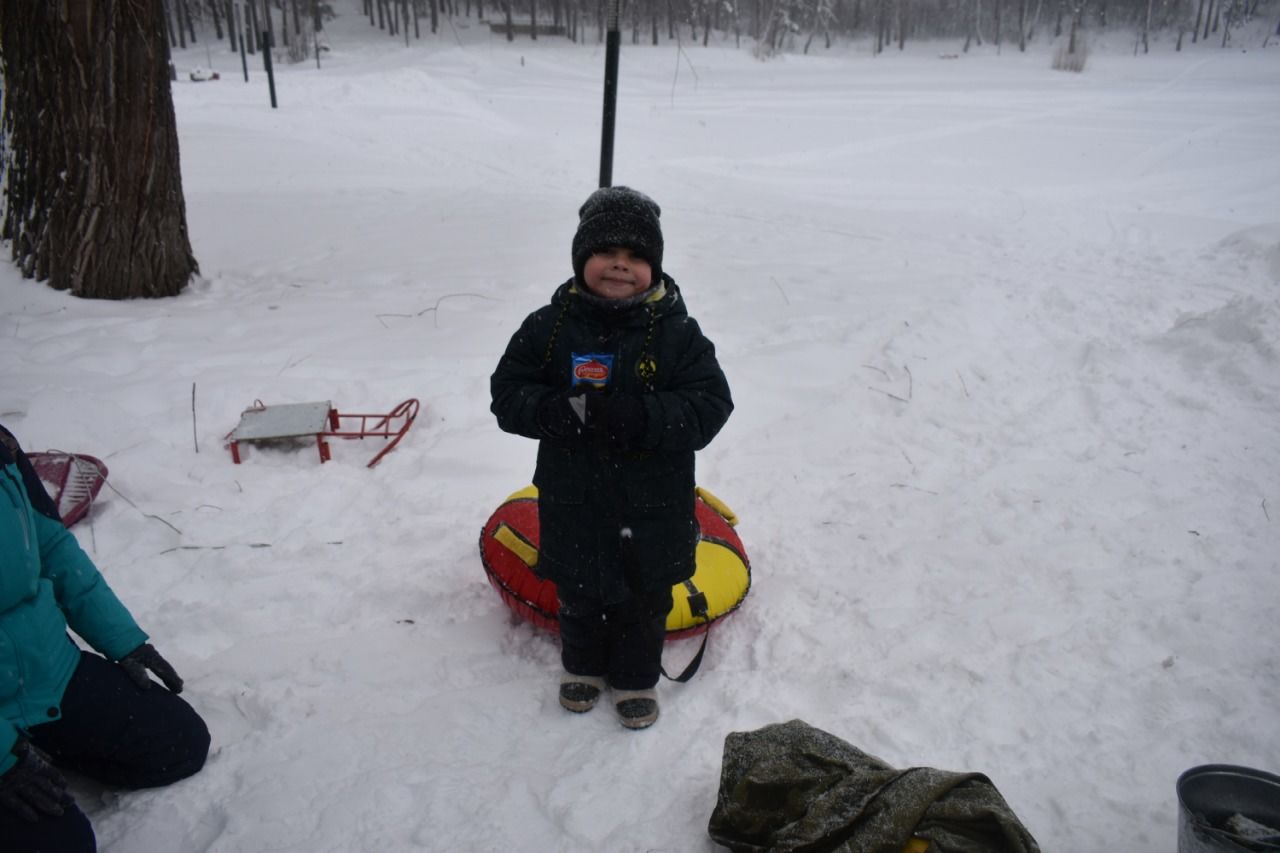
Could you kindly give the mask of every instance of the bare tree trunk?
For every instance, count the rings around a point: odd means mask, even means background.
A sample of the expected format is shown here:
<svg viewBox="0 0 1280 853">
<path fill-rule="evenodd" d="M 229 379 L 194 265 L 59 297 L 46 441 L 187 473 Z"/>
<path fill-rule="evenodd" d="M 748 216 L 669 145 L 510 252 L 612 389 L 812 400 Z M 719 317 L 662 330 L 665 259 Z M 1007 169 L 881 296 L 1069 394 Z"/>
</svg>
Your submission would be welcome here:
<svg viewBox="0 0 1280 853">
<path fill-rule="evenodd" d="M 510 42 L 514 41 L 512 4 L 511 0 L 504 0 L 503 4 L 506 24 L 506 40 Z"/>
<path fill-rule="evenodd" d="M 218 8 L 218 0 L 209 0 L 208 4 L 211 11 L 215 28 L 216 37 L 219 41 L 223 39 L 223 33 L 220 16 Z"/>
<path fill-rule="evenodd" d="M 1199 31 L 1202 22 L 1205 5 L 1205 0 L 1199 0 L 1195 24 L 1192 30 L 1192 42 L 1193 44 L 1197 43 Z"/>
<path fill-rule="evenodd" d="M 1208 0 L 1208 6 L 1206 14 L 1202 36 L 1203 39 L 1207 40 L 1210 34 L 1210 27 L 1215 8 L 1215 0 Z"/>
<path fill-rule="evenodd" d="M 171 48 L 177 46 L 177 41 L 173 19 L 174 12 L 171 7 L 169 0 L 165 0 L 163 7 L 164 16 Z"/>
<path fill-rule="evenodd" d="M 194 45 L 197 41 L 194 27 L 194 23 L 187 0 L 178 0 L 182 10 L 182 14 L 187 23 L 190 43 Z"/>
<path fill-rule="evenodd" d="M 259 40 L 259 30 L 257 18 L 256 3 L 254 0 L 250 0 L 245 4 L 246 10 L 243 16 L 246 30 L 245 39 L 247 51 L 249 55 L 256 55 L 256 46 Z"/>
<path fill-rule="evenodd" d="M 2 119 L 6 150 L 4 183 L 5 209 L 0 236 L 10 242 L 13 258 L 23 275 L 86 298 L 162 297 L 178 294 L 199 271 L 189 241 L 181 181 L 177 134 L 168 73 L 169 55 L 161 0 L 80 0 L 74 3 L 0 3 L 0 66 L 6 83 Z"/>
<path fill-rule="evenodd" d="M 1019 32 L 1019 51 L 1025 53 L 1026 49 L 1027 36 L 1026 25 L 1027 0 L 1019 0 L 1018 26 Z"/>
</svg>

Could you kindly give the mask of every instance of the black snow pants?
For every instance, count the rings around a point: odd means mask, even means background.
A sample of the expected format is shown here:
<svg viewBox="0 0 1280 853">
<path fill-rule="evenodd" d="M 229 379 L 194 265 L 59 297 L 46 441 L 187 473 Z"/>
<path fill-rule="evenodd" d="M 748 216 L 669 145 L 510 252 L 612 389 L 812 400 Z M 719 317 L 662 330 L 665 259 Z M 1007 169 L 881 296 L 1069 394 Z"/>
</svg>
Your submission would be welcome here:
<svg viewBox="0 0 1280 853">
<path fill-rule="evenodd" d="M 98 656 L 84 651 L 62 699 L 60 720 L 34 726 L 27 733 L 32 743 L 48 754 L 56 767 L 77 772 L 112 787 L 139 788 L 164 786 L 197 773 L 205 763 L 211 739 L 205 723 L 189 704 L 157 683 L 145 691 L 137 686 L 121 667 Z M 79 853 L 96 850 L 96 840 L 87 817 L 72 803 L 60 817 L 42 815 L 34 823 L 8 811 L 0 811 L 0 836 L 3 849 L 15 853 Z"/>
<path fill-rule="evenodd" d="M 665 587 L 614 605 L 604 605 L 598 601 L 574 598 L 561 593 L 559 597 L 559 617 L 563 666 L 567 672 L 577 675 L 604 676 L 611 687 L 623 690 L 640 690 L 655 687 L 661 674 L 661 658 L 665 635 L 666 618 L 673 604 L 671 587 Z"/>
</svg>

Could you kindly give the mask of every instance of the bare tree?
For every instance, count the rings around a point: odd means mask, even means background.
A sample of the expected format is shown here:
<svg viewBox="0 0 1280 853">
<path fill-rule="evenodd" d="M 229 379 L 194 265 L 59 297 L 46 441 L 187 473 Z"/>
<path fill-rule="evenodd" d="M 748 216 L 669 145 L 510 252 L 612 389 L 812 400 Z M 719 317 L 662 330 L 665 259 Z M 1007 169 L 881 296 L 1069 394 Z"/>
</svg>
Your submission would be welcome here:
<svg viewBox="0 0 1280 853">
<path fill-rule="evenodd" d="M 215 27 L 216 38 L 222 41 L 223 34 L 220 15 L 218 7 L 217 0 L 208 0 L 208 4 L 212 13 L 213 20 Z"/>
<path fill-rule="evenodd" d="M 1149 33 L 1151 24 L 1153 0 L 1147 0 L 1146 14 L 1140 32 L 1140 42 L 1144 53 L 1149 52 Z M 1135 42 L 1135 55 L 1137 55 L 1138 44 Z"/>
<path fill-rule="evenodd" d="M 15 262 L 25 276 L 48 281 L 52 287 L 90 298 L 163 297 L 179 293 L 199 270 L 189 242 L 181 181 L 177 132 L 168 72 L 169 52 L 161 0 L 79 0 L 69 3 L 0 2 L 0 68 L 3 72 L 4 213 L 0 236 L 9 241 Z"/>
</svg>

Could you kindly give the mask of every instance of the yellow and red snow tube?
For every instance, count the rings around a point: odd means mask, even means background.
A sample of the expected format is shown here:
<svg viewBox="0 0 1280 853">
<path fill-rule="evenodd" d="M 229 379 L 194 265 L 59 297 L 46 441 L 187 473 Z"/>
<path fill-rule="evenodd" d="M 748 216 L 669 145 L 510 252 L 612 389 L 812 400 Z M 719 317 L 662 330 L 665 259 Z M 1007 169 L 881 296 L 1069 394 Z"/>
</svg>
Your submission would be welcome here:
<svg viewBox="0 0 1280 853">
<path fill-rule="evenodd" d="M 673 587 L 673 607 L 667 618 L 667 639 L 686 637 L 704 632 L 711 625 L 739 607 L 750 589 L 750 565 L 741 540 L 733 529 L 738 520 L 732 511 L 711 493 L 700 487 L 696 490 L 695 515 L 701 533 L 696 548 L 695 573 L 691 579 Z M 509 496 L 490 517 L 482 531 L 480 542 L 481 559 L 490 582 L 514 614 L 544 629 L 558 633 L 558 600 L 554 583 L 534 573 L 538 558 L 539 530 L 536 487 L 531 485 Z"/>
</svg>

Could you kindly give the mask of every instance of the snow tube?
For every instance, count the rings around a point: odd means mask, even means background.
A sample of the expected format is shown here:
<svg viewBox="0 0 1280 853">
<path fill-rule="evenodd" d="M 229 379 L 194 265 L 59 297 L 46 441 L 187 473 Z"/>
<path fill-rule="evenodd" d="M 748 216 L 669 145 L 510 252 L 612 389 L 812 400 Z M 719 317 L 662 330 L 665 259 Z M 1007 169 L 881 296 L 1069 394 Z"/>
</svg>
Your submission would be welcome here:
<svg viewBox="0 0 1280 853">
<path fill-rule="evenodd" d="M 710 625 L 728 615 L 741 604 L 750 588 L 750 566 L 742 543 L 732 527 L 738 522 L 732 511 L 707 490 L 696 489 L 695 514 L 700 530 L 693 578 L 673 587 L 673 607 L 667 618 L 667 639 L 677 639 L 705 632 Z M 518 616 L 542 628 L 558 633 L 558 600 L 554 583 L 534 573 L 538 558 L 539 536 L 537 489 L 531 485 L 509 496 L 494 512 L 483 527 L 479 543 L 482 561 L 489 581 L 509 608 Z"/>
</svg>

